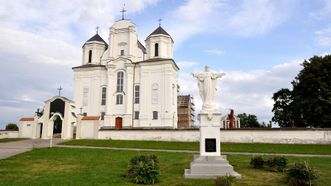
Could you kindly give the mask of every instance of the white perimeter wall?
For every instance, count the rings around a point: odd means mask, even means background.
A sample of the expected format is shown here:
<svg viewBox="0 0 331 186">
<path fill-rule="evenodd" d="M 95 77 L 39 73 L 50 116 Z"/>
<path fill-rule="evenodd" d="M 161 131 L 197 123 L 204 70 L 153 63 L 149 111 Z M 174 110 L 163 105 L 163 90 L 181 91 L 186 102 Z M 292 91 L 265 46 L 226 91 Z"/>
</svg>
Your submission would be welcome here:
<svg viewBox="0 0 331 186">
<path fill-rule="evenodd" d="M 0 131 L 0 139 L 7 138 L 18 138 L 18 131 Z"/>
<path fill-rule="evenodd" d="M 295 144 L 331 144 L 331 129 L 307 130 L 288 130 L 280 129 L 258 130 L 221 130 L 221 142 L 246 143 L 272 143 Z M 99 139 L 127 140 L 139 140 L 172 141 L 186 141 L 190 142 L 199 141 L 200 135 L 198 130 L 194 130 L 190 129 L 186 130 L 160 129 L 153 130 L 149 129 L 123 129 L 119 130 L 113 129 L 107 129 L 105 130 L 100 130 L 98 136 Z"/>
</svg>

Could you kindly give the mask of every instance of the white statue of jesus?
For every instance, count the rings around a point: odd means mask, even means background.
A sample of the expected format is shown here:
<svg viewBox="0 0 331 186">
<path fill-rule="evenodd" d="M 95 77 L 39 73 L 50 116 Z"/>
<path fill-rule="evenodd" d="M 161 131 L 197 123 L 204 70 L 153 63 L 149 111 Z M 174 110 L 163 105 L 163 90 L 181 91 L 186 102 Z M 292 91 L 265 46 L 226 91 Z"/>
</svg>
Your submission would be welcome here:
<svg viewBox="0 0 331 186">
<path fill-rule="evenodd" d="M 209 67 L 207 66 L 205 66 L 205 71 L 203 72 L 192 73 L 193 77 L 197 78 L 200 95 L 203 102 L 202 108 L 201 112 L 206 112 L 215 111 L 216 109 L 216 107 L 214 103 L 214 98 L 216 94 L 216 91 L 217 79 L 222 77 L 226 74 L 224 73 L 214 73 L 209 71 Z"/>
</svg>

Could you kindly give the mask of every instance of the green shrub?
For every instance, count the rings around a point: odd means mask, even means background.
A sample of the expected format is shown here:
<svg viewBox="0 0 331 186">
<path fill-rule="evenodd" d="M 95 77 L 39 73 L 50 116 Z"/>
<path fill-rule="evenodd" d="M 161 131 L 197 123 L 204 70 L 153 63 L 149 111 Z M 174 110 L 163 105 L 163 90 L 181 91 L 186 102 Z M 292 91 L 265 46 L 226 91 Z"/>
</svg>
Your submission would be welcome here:
<svg viewBox="0 0 331 186">
<path fill-rule="evenodd" d="M 19 129 L 17 125 L 13 123 L 10 123 L 6 125 L 5 130 L 18 131 Z"/>
<path fill-rule="evenodd" d="M 230 176 L 226 175 L 227 176 L 217 177 L 215 181 L 215 186 L 231 186 L 234 181 L 235 181 L 235 177 L 234 176 Z"/>
<path fill-rule="evenodd" d="M 285 157 L 281 156 L 270 157 L 266 162 L 267 167 L 268 165 L 269 170 L 277 172 L 283 172 L 285 169 L 287 165 L 287 159 Z"/>
<path fill-rule="evenodd" d="M 294 163 L 287 171 L 286 180 L 289 185 L 297 186 L 301 186 L 312 185 L 312 181 L 318 178 L 314 170 L 310 167 L 306 161 L 302 163 Z"/>
<path fill-rule="evenodd" d="M 131 159 L 128 168 L 127 173 L 127 177 L 129 177 L 134 183 L 141 184 L 153 184 L 157 182 L 159 174 L 159 164 L 158 157 L 154 155 L 142 155 L 140 156 L 136 156 Z"/>
<path fill-rule="evenodd" d="M 263 168 L 264 164 L 264 160 L 262 156 L 254 156 L 251 158 L 250 165 L 252 168 L 260 169 Z"/>
</svg>

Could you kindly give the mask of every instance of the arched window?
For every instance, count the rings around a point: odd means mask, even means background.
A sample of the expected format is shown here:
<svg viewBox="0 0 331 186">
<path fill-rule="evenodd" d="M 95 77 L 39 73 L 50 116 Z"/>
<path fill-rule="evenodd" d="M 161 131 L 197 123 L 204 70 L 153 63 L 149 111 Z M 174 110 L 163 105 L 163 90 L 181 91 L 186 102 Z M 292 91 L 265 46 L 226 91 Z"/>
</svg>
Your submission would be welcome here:
<svg viewBox="0 0 331 186">
<path fill-rule="evenodd" d="M 92 50 L 89 50 L 89 54 L 88 63 L 91 63 L 92 61 Z"/>
<path fill-rule="evenodd" d="M 101 105 L 106 105 L 106 94 L 107 90 L 106 92 L 106 87 L 102 87 L 102 94 L 101 101 Z"/>
<path fill-rule="evenodd" d="M 116 97 L 116 104 L 123 104 L 123 95 L 122 94 L 118 94 Z"/>
<path fill-rule="evenodd" d="M 135 96 L 134 94 L 135 98 L 133 99 L 135 99 L 134 103 L 137 104 L 139 104 L 140 98 L 140 86 L 139 85 L 135 85 Z"/>
<path fill-rule="evenodd" d="M 159 87 L 157 83 L 153 83 L 155 84 L 152 84 L 152 104 L 158 104 L 158 93 Z"/>
<path fill-rule="evenodd" d="M 155 51 L 154 49 L 155 53 L 155 56 L 158 56 L 159 54 L 159 47 L 158 43 L 155 43 L 155 48 L 154 46 Z"/>
<path fill-rule="evenodd" d="M 157 120 L 158 118 L 158 112 L 157 111 L 153 111 L 153 120 Z"/>
<path fill-rule="evenodd" d="M 117 90 L 116 88 L 117 92 L 123 92 L 123 88 L 124 76 L 124 72 L 121 71 L 117 73 Z"/>
</svg>

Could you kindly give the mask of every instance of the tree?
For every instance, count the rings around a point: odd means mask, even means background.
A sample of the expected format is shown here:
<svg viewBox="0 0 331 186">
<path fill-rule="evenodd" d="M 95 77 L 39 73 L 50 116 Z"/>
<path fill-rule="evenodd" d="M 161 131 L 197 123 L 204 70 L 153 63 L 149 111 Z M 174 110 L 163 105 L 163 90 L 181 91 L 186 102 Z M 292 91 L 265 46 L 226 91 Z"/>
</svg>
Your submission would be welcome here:
<svg viewBox="0 0 331 186">
<path fill-rule="evenodd" d="M 8 123 L 5 128 L 5 130 L 19 131 L 17 130 L 19 130 L 18 126 L 14 123 Z"/>
<path fill-rule="evenodd" d="M 303 63 L 303 68 L 292 83 L 293 87 L 293 101 L 295 107 L 293 111 L 295 114 L 295 118 L 301 126 L 326 127 L 331 127 L 331 55 L 327 55 L 323 57 L 315 56 L 306 61 L 306 59 Z"/>
<path fill-rule="evenodd" d="M 260 125 L 258 121 L 256 116 L 254 115 L 248 114 L 248 115 L 245 113 L 240 114 L 236 115 L 240 118 L 240 122 L 241 128 L 249 128 L 262 127 L 264 126 Z"/>
<path fill-rule="evenodd" d="M 273 107 L 272 112 L 274 112 L 274 115 L 272 119 L 273 122 L 277 122 L 280 127 L 294 127 L 294 123 L 293 119 L 292 108 L 291 108 L 293 100 L 292 96 L 292 92 L 288 89 L 284 89 L 284 88 L 278 91 L 279 92 L 274 93 L 272 98 L 274 101 L 275 102 Z"/>
<path fill-rule="evenodd" d="M 278 122 L 279 125 L 283 127 L 293 126 L 302 127 L 331 127 L 331 55 L 327 55 L 323 57 L 315 56 L 303 62 L 303 68 L 295 78 L 292 83 L 293 89 L 292 91 L 282 89 L 274 94 L 273 98 L 275 102 L 273 110 L 274 114 L 273 121 Z"/>
</svg>

